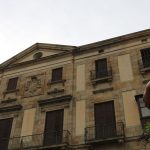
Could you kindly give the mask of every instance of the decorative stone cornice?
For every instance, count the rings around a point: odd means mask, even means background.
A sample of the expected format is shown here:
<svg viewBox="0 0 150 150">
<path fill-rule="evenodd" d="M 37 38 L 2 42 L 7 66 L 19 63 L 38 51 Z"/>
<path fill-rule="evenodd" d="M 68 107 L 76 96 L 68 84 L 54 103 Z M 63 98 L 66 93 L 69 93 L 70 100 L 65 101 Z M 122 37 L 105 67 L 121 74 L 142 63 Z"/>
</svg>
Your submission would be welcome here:
<svg viewBox="0 0 150 150">
<path fill-rule="evenodd" d="M 72 52 L 68 51 L 66 52 L 62 52 L 54 55 L 43 57 L 38 59 L 34 59 L 29 61 L 13 64 L 9 63 L 11 64 L 5 66 L 5 65 L 0 66 L 0 72 L 2 72 L 6 70 L 10 70 L 11 69 L 25 66 L 39 64 L 37 63 L 42 63 L 44 61 L 55 60 L 56 58 L 60 58 L 71 54 L 72 56 Z"/>
<path fill-rule="evenodd" d="M 47 92 L 47 94 L 50 94 L 48 95 L 53 94 L 64 93 L 65 90 L 63 89 L 56 89 L 56 88 L 52 90 Z"/>
<path fill-rule="evenodd" d="M 66 96 L 62 96 L 48 99 L 40 100 L 39 101 L 38 100 L 39 106 L 44 106 L 45 105 L 57 103 L 63 102 L 67 102 L 71 101 L 72 97 L 72 95 L 64 95 Z"/>
<path fill-rule="evenodd" d="M 30 65 L 40 63 L 43 61 L 49 60 L 53 60 L 57 58 L 58 57 L 60 58 L 68 55 L 68 54 L 73 56 L 76 55 L 83 53 L 87 53 L 88 51 L 95 50 L 101 52 L 103 52 L 105 48 L 110 46 L 114 46 L 117 44 L 122 44 L 122 42 L 124 42 L 138 38 L 142 40 L 142 38 L 146 38 L 146 36 L 150 36 L 150 29 L 146 29 L 148 30 L 145 30 L 128 34 L 105 40 L 96 42 L 89 44 L 79 46 L 75 46 L 59 45 L 51 44 L 37 43 L 28 48 L 10 59 L 1 64 L 0 65 L 0 73 L 8 69 L 11 69 L 15 67 L 21 67 L 25 65 Z M 35 50 L 41 49 L 39 48 L 43 49 L 42 48 L 50 50 L 56 50 L 60 51 L 60 53 L 50 56 L 40 58 L 36 60 L 37 59 L 28 61 L 16 64 L 13 63 L 22 58 Z"/>
<path fill-rule="evenodd" d="M 20 104 L 15 104 L 17 105 L 7 106 L 0 107 L 0 113 L 4 112 L 8 112 L 20 110 L 22 109 L 22 105 Z"/>
<path fill-rule="evenodd" d="M 113 89 L 113 87 L 109 87 L 109 88 L 100 89 L 96 90 L 93 91 L 93 94 L 102 93 L 109 91 L 112 91 Z"/>
<path fill-rule="evenodd" d="M 1 103 L 4 104 L 15 102 L 18 100 L 15 98 L 12 99 L 2 100 Z"/>
<path fill-rule="evenodd" d="M 97 49 L 98 48 L 99 50 L 103 50 L 104 47 L 117 44 L 118 43 L 124 42 L 130 40 L 138 38 L 143 38 L 141 37 L 149 36 L 150 34 L 150 29 L 146 29 L 148 30 L 144 30 L 128 34 L 120 36 L 113 38 L 108 39 L 101 41 L 95 42 L 90 44 L 82 45 L 84 46 L 79 46 L 77 50 L 76 48 L 75 52 L 74 50 L 75 54 L 80 54 L 88 51 L 89 50 Z"/>
</svg>

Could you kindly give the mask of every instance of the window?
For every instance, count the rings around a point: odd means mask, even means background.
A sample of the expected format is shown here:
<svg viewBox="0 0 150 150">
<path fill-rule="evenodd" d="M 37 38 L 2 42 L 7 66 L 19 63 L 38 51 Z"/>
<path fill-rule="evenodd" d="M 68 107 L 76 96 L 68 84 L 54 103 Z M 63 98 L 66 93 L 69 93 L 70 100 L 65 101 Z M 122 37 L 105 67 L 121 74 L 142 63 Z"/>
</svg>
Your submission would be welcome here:
<svg viewBox="0 0 150 150">
<path fill-rule="evenodd" d="M 150 48 L 145 48 L 147 49 L 142 49 L 141 52 L 141 54 L 143 65 L 144 68 L 149 67 L 150 67 Z"/>
<path fill-rule="evenodd" d="M 8 148 L 9 141 L 12 125 L 13 119 L 11 118 L 7 119 L 4 119 L 0 120 L 0 149 L 3 150 L 7 150 Z"/>
<path fill-rule="evenodd" d="M 9 79 L 7 87 L 7 91 L 15 90 L 17 86 L 18 77 L 14 78 Z"/>
<path fill-rule="evenodd" d="M 148 121 L 150 120 L 150 110 L 146 107 L 144 102 L 143 99 L 143 95 L 137 95 L 135 96 L 138 106 L 139 110 L 142 123 L 143 124 L 144 124 Z"/>
<path fill-rule="evenodd" d="M 116 121 L 115 117 L 114 102 L 112 101 L 108 101 L 110 102 L 99 103 L 94 105 L 95 124 L 95 133 L 96 139 L 111 138 L 116 136 Z"/>
<path fill-rule="evenodd" d="M 44 146 L 47 146 L 55 144 L 61 144 L 63 141 L 63 136 L 64 138 L 63 131 L 63 122 L 64 110 L 62 109 L 58 110 L 52 111 L 46 113 L 45 131 L 44 134 Z"/>
<path fill-rule="evenodd" d="M 107 60 L 105 57 L 104 59 L 100 59 L 95 61 L 96 73 L 96 78 L 100 78 L 108 76 L 107 65 Z"/>
<path fill-rule="evenodd" d="M 52 72 L 52 82 L 59 81 L 63 80 L 62 79 L 62 74 L 63 68 L 56 68 L 58 69 L 53 69 Z"/>
</svg>

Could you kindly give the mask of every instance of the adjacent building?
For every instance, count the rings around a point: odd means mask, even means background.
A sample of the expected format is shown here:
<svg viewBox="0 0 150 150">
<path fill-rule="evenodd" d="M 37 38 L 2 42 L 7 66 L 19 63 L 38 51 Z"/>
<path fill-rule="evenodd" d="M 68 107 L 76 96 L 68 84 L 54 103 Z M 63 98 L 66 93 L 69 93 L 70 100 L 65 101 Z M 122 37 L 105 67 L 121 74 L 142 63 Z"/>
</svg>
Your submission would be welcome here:
<svg viewBox="0 0 150 150">
<path fill-rule="evenodd" d="M 0 150 L 21 150 L 25 149 L 29 150 L 44 149 L 88 150 L 144 150 L 144 142 L 138 140 L 143 131 L 144 124 L 150 120 L 150 111 L 145 106 L 143 102 L 143 93 L 145 85 L 150 79 L 150 29 L 106 40 L 81 46 L 72 46 L 37 43 L 28 48 L 0 65 Z"/>
</svg>

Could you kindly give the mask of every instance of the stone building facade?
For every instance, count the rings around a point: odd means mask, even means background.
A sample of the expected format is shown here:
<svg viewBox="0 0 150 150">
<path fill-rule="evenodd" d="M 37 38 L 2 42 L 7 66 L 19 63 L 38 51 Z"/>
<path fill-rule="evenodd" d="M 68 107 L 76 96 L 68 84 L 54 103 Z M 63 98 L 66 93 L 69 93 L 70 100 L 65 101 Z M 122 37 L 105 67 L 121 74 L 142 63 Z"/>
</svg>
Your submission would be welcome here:
<svg viewBox="0 0 150 150">
<path fill-rule="evenodd" d="M 150 111 L 144 105 L 142 95 L 145 85 L 150 79 L 150 29 L 114 38 L 78 47 L 74 46 L 70 46 L 38 43 L 28 48 L 0 65 L 0 150 L 39 149 L 92 150 L 145 150 L 145 144 L 138 140 L 143 131 L 143 125 L 150 119 Z"/>
</svg>

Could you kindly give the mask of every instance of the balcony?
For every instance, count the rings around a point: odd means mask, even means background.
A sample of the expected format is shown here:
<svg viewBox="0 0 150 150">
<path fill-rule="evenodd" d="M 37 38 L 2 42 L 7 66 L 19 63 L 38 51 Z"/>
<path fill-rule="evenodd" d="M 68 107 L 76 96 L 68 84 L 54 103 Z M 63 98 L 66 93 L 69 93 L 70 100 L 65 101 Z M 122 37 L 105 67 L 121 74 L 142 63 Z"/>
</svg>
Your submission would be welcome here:
<svg viewBox="0 0 150 150">
<path fill-rule="evenodd" d="M 120 122 L 115 125 L 116 124 L 108 124 L 99 126 L 87 127 L 85 130 L 85 142 L 88 143 L 94 144 L 98 143 L 102 143 L 112 141 L 120 141 L 118 140 L 123 141 L 124 139 L 124 126 L 122 122 Z"/>
<path fill-rule="evenodd" d="M 70 132 L 66 130 L 65 131 L 61 131 L 57 132 L 55 131 L 51 133 L 36 134 L 34 135 L 21 137 L 17 137 L 11 138 L 9 139 L 8 150 L 12 150 L 27 149 L 44 149 L 53 149 L 57 148 L 57 149 L 65 147 L 69 144 L 70 138 Z"/>
<path fill-rule="evenodd" d="M 139 66 L 141 74 L 145 74 L 143 73 L 150 71 L 150 58 L 149 60 L 145 60 L 143 61 L 142 59 L 138 61 Z"/>
<path fill-rule="evenodd" d="M 89 73 L 92 73 L 90 74 L 91 76 L 91 80 L 93 84 L 99 83 L 103 82 L 112 81 L 112 69 L 111 68 L 103 71 L 99 71 L 93 70 Z"/>
</svg>

